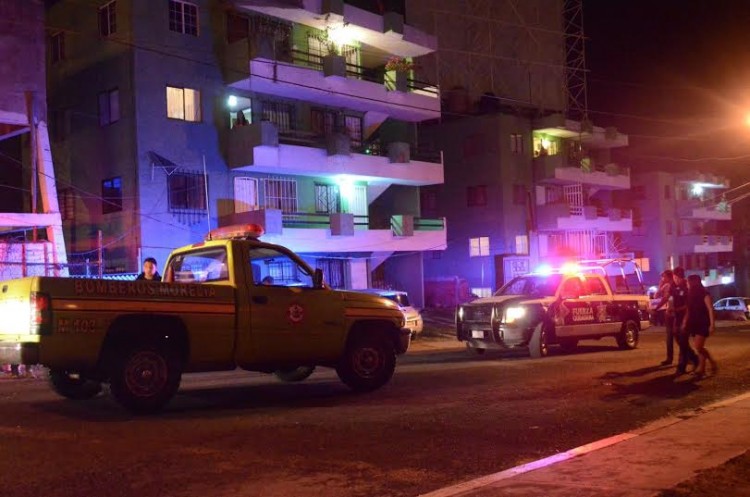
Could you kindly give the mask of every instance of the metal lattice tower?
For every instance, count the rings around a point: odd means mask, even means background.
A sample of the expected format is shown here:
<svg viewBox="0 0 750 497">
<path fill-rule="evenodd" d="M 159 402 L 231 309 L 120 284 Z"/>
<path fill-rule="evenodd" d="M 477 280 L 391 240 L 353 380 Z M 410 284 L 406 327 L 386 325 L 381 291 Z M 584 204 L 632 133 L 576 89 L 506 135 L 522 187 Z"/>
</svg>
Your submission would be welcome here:
<svg viewBox="0 0 750 497">
<path fill-rule="evenodd" d="M 588 121 L 587 94 L 587 74 L 585 52 L 585 43 L 582 0 L 564 0 L 564 8 L 563 12 L 564 18 L 567 68 L 566 66 L 566 80 L 568 99 L 568 105 L 567 114 L 569 118 L 584 122 Z"/>
</svg>

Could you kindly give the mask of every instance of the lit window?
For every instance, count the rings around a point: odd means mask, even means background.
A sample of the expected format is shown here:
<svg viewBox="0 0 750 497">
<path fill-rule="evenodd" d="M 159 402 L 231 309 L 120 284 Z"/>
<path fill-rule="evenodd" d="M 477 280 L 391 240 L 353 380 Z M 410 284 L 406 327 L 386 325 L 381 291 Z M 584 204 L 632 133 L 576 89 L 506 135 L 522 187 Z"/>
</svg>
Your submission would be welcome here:
<svg viewBox="0 0 750 497">
<path fill-rule="evenodd" d="M 198 9 L 197 5 L 177 0 L 170 0 L 169 5 L 169 29 L 175 32 L 198 36 Z"/>
<path fill-rule="evenodd" d="M 105 214 L 122 211 L 122 185 L 120 176 L 102 181 L 102 213 Z"/>
<path fill-rule="evenodd" d="M 99 8 L 99 27 L 100 35 L 104 37 L 110 36 L 116 32 L 116 0 L 112 0 L 112 1 Z"/>
<path fill-rule="evenodd" d="M 195 89 L 171 87 L 166 87 L 167 107 L 167 114 L 169 118 L 183 120 L 193 122 L 201 122 L 201 104 L 200 91 Z"/>
<path fill-rule="evenodd" d="M 199 173 L 174 172 L 168 178 L 168 199 L 170 211 L 199 211 L 206 210 L 206 188 L 205 179 L 203 175 Z"/>
<path fill-rule="evenodd" d="M 296 180 L 290 179 L 265 179 L 265 208 L 272 209 L 277 209 L 287 213 L 292 213 L 297 212 L 297 185 Z"/>
<path fill-rule="evenodd" d="M 476 287 L 471 288 L 471 293 L 476 296 L 481 298 L 486 297 L 490 297 L 492 294 L 492 289 L 487 287 Z"/>
<path fill-rule="evenodd" d="M 489 237 L 481 237 L 477 238 L 470 238 L 470 257 L 485 256 L 489 255 Z"/>
<path fill-rule="evenodd" d="M 528 235 L 517 235 L 515 238 L 515 250 L 516 254 L 528 254 L 529 252 Z"/>
<path fill-rule="evenodd" d="M 100 126 L 105 126 L 120 120 L 119 93 L 118 89 L 107 91 L 99 94 L 99 122 Z"/>
</svg>

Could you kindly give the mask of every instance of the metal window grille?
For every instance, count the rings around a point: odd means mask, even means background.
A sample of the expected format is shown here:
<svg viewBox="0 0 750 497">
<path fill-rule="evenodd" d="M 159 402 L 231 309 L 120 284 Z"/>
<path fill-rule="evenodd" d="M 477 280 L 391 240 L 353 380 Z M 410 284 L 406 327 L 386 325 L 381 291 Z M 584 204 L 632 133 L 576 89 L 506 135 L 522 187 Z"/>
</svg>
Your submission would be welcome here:
<svg viewBox="0 0 750 497">
<path fill-rule="evenodd" d="M 102 181 L 102 213 L 105 214 L 122 211 L 122 184 L 120 176 Z"/>
<path fill-rule="evenodd" d="M 351 141 L 351 146 L 358 148 L 362 146 L 362 119 L 358 116 L 345 116 L 345 125 L 347 133 Z"/>
<path fill-rule="evenodd" d="M 267 178 L 264 180 L 265 202 L 265 207 L 269 209 L 278 209 L 285 213 L 293 213 L 297 211 L 297 183 L 295 179 L 273 178 Z"/>
<path fill-rule="evenodd" d="M 278 102 L 264 101 L 262 104 L 262 119 L 276 124 L 278 131 L 281 132 L 288 131 L 294 129 L 292 122 L 293 113 L 292 106 L 289 104 Z"/>
<path fill-rule="evenodd" d="M 341 211 L 340 191 L 338 185 L 315 184 L 315 190 L 316 212 L 323 213 L 336 213 Z"/>
<path fill-rule="evenodd" d="M 175 172 L 168 176 L 168 199 L 170 211 L 205 211 L 207 206 L 206 199 L 205 178 L 201 173 L 185 172 Z"/>
<path fill-rule="evenodd" d="M 322 258 L 316 260 L 316 268 L 322 269 L 326 282 L 333 288 L 346 288 L 345 273 L 346 265 L 347 261 L 342 259 L 332 259 Z"/>
</svg>

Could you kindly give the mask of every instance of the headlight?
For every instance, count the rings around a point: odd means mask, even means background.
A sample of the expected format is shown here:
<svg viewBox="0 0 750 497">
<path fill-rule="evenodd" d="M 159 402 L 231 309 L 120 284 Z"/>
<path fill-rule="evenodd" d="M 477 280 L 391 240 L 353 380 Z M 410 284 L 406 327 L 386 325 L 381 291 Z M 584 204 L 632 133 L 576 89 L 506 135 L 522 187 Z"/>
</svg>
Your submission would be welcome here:
<svg viewBox="0 0 750 497">
<path fill-rule="evenodd" d="M 526 309 L 523 307 L 509 307 L 505 309 L 504 318 L 504 323 L 508 324 L 512 324 L 520 320 L 526 316 Z"/>
</svg>

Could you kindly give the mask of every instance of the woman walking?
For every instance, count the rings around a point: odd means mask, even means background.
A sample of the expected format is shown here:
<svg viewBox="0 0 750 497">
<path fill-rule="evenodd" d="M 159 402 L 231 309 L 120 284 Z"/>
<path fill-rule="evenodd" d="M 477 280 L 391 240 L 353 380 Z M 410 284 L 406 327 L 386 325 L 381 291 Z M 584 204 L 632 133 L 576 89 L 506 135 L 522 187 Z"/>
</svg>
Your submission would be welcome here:
<svg viewBox="0 0 750 497">
<path fill-rule="evenodd" d="M 694 337 L 693 342 L 699 359 L 698 364 L 693 373 L 697 378 L 703 378 L 706 368 L 706 362 L 710 363 L 714 375 L 718 370 L 717 365 L 705 347 L 706 338 L 715 331 L 715 320 L 712 300 L 702 283 L 699 275 L 691 275 L 687 277 L 688 291 L 687 312 L 684 319 L 684 331 Z"/>
</svg>

